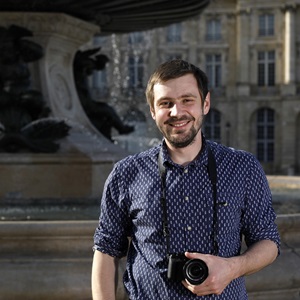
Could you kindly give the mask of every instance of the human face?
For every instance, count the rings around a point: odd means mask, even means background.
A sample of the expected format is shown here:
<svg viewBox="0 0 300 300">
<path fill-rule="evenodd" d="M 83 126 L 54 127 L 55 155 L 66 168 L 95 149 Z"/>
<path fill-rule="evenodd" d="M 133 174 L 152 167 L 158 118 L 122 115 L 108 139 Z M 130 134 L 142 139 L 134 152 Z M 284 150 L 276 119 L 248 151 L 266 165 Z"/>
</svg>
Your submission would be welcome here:
<svg viewBox="0 0 300 300">
<path fill-rule="evenodd" d="M 153 89 L 154 95 L 154 105 L 151 114 L 161 132 L 164 136 L 168 145 L 177 148 L 184 148 L 198 140 L 201 142 L 201 129 L 203 121 L 203 116 L 208 113 L 210 106 L 210 98 L 208 94 L 204 102 L 202 100 L 198 88 L 197 82 L 192 74 L 188 74 L 181 77 L 164 82 L 155 84 Z"/>
</svg>

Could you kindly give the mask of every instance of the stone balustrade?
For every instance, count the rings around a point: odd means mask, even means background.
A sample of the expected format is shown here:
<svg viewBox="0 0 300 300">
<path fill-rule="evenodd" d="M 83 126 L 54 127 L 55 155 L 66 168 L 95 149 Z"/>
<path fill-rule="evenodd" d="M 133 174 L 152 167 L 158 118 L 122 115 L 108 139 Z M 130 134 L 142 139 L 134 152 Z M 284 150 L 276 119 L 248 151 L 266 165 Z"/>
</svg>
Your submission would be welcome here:
<svg viewBox="0 0 300 300">
<path fill-rule="evenodd" d="M 0 221 L 0 262 L 1 266 L 0 287 L 0 299 L 11 300 L 57 299 L 62 300 L 67 299 L 86 300 L 91 299 L 90 282 L 91 269 L 93 252 L 92 253 L 93 235 L 97 222 L 96 220 L 85 221 Z M 250 300 L 288 300 L 299 299 L 300 293 L 300 213 L 290 215 L 279 215 L 277 221 L 278 226 L 281 233 L 282 243 L 281 254 L 275 263 L 258 273 L 247 277 L 247 284 Z M 125 300 L 126 296 L 119 285 L 118 292 L 118 300 Z M 123 270 L 124 266 L 123 260 L 118 269 Z"/>
</svg>

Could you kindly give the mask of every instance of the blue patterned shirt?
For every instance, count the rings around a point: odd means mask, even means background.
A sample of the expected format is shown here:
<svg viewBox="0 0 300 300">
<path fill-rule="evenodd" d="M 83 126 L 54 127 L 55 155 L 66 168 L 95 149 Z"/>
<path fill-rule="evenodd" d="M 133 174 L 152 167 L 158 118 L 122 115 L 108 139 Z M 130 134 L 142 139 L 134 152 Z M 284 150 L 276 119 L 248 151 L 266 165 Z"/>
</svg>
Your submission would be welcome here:
<svg viewBox="0 0 300 300">
<path fill-rule="evenodd" d="M 163 234 L 163 215 L 160 199 L 162 194 L 160 177 L 158 169 L 158 153 L 163 146 L 163 161 L 166 168 L 166 197 L 168 222 L 170 233 L 170 253 L 198 252 L 208 254 L 213 253 L 213 196 L 212 187 L 208 174 L 208 157 L 206 143 L 210 143 L 212 151 L 216 159 L 218 180 L 217 189 L 217 203 L 227 204 L 217 206 L 217 240 L 219 247 L 219 257 L 230 257 L 239 255 L 241 248 L 241 233 L 244 237 L 247 246 L 264 239 L 273 240 L 279 248 L 279 234 L 274 222 L 276 217 L 272 207 L 272 198 L 265 175 L 259 163 L 254 156 L 244 151 L 238 151 L 203 139 L 202 150 L 194 161 L 183 167 L 172 162 L 164 144 L 135 155 L 129 156 L 116 164 L 106 182 L 102 198 L 100 221 L 94 237 L 94 249 L 115 257 L 127 256 L 127 267 L 124 277 L 124 283 L 130 299 L 135 300 L 174 300 L 203 299 L 244 300 L 248 299 L 243 277 L 233 280 L 220 295 L 196 296 L 179 283 L 167 279 L 167 268 L 168 262 L 166 240 Z M 128 254 L 128 236 L 131 241 Z"/>
</svg>

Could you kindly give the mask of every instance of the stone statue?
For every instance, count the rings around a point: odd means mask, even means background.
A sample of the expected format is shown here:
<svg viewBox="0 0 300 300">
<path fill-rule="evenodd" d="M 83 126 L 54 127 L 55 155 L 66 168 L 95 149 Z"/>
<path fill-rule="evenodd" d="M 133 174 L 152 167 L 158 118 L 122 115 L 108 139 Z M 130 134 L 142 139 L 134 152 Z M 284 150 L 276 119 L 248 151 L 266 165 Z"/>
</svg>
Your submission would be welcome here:
<svg viewBox="0 0 300 300">
<path fill-rule="evenodd" d="M 43 50 L 41 46 L 36 43 L 23 38 L 32 36 L 32 32 L 22 27 L 12 25 L 8 28 L 0 27 L 0 152 L 16 152 L 20 151 L 45 152 L 55 152 L 60 148 L 56 141 L 66 136 L 70 128 L 64 121 L 54 120 L 48 117 L 50 110 L 45 104 L 41 92 L 30 89 L 31 83 L 31 78 L 28 63 L 38 60 L 43 56 Z"/>
<path fill-rule="evenodd" d="M 104 102 L 97 102 L 91 97 L 87 82 L 88 77 L 95 71 L 99 71 L 104 69 L 106 64 L 109 60 L 107 56 L 102 54 L 98 54 L 101 48 L 96 48 L 90 50 L 82 51 L 78 51 L 75 56 L 74 63 L 74 73 L 77 92 L 81 102 L 82 106 L 93 125 L 107 138 L 112 141 L 111 133 L 111 129 L 114 128 L 121 134 L 127 134 L 133 131 L 135 127 L 124 124 L 113 107 Z"/>
</svg>

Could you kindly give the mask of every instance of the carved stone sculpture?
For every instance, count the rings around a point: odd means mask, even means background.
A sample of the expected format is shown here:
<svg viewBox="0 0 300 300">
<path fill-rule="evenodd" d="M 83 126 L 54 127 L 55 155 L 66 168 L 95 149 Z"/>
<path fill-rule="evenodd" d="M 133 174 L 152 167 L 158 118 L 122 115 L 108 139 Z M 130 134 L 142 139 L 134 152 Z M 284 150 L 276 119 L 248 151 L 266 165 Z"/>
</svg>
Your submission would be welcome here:
<svg viewBox="0 0 300 300">
<path fill-rule="evenodd" d="M 0 151 L 5 152 L 29 151 L 36 152 L 55 152 L 60 148 L 56 141 L 66 136 L 70 128 L 64 121 L 48 118 L 50 111 L 43 100 L 42 94 L 38 91 L 31 89 L 31 78 L 28 63 L 38 60 L 43 56 L 43 50 L 41 46 L 34 42 L 23 38 L 32 36 L 32 32 L 20 26 L 11 25 L 9 28 L 0 27 Z"/>
<path fill-rule="evenodd" d="M 95 71 L 99 71 L 105 68 L 106 64 L 109 60 L 107 56 L 102 54 L 98 54 L 101 48 L 97 48 L 89 50 L 83 51 L 78 51 L 75 56 L 74 63 L 74 73 L 77 92 L 84 110 L 92 123 L 105 137 L 112 141 L 111 130 L 113 128 L 117 129 L 120 134 L 126 134 L 133 131 L 135 127 L 124 124 L 114 108 L 104 102 L 95 101 L 90 94 L 87 82 L 88 77 Z"/>
</svg>

